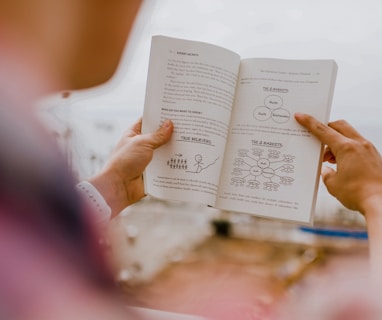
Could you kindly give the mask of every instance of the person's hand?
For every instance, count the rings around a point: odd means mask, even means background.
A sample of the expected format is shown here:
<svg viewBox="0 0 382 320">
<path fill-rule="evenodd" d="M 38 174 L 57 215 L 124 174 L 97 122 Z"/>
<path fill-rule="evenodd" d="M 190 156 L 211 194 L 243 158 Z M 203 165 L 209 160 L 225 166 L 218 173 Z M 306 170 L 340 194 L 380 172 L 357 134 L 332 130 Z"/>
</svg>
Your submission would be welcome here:
<svg viewBox="0 0 382 320">
<path fill-rule="evenodd" d="M 322 170 L 322 175 L 323 181 L 329 192 L 339 200 L 343 205 L 352 210 L 357 210 L 365 215 L 374 207 L 382 204 L 382 158 L 372 143 L 360 135 L 353 127 L 343 120 L 332 122 L 327 125 L 325 125 L 311 116 L 299 113 L 294 116 L 298 122 L 306 128 L 322 142 L 326 146 L 324 154 L 324 160 L 332 163 L 336 163 L 336 170 L 325 165 Z"/>
<path fill-rule="evenodd" d="M 112 210 L 112 217 L 118 214 L 120 211 L 144 197 L 143 172 L 151 160 L 155 149 L 161 146 L 170 140 L 173 130 L 173 124 L 170 120 L 166 120 L 160 128 L 155 132 L 147 134 L 141 134 L 142 119 L 139 119 L 122 137 L 112 153 L 104 169 L 89 181 L 94 185 L 103 196 Z"/>
</svg>

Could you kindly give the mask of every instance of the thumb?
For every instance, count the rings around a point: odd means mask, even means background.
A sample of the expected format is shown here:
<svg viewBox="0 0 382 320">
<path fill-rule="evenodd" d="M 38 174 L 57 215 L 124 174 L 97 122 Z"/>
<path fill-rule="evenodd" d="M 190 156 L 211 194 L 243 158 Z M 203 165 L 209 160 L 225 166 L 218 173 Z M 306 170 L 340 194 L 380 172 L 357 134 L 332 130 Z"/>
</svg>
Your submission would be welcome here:
<svg viewBox="0 0 382 320">
<path fill-rule="evenodd" d="M 174 126 L 171 120 L 165 120 L 162 125 L 156 132 L 152 133 L 151 134 L 151 142 L 153 149 L 157 148 L 161 146 L 169 141 L 171 137 L 173 132 Z"/>
</svg>

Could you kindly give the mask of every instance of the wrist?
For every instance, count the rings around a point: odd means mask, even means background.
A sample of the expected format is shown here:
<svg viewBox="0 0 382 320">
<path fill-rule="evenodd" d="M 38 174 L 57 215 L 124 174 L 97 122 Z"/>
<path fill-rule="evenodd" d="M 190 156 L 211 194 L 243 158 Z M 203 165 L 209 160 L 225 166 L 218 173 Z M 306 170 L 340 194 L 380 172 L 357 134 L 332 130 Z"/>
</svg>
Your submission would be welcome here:
<svg viewBox="0 0 382 320">
<path fill-rule="evenodd" d="M 382 218 L 382 195 L 377 194 L 375 195 L 369 196 L 362 204 L 359 211 L 364 215 L 367 220 L 374 220 Z"/>
<path fill-rule="evenodd" d="M 120 178 L 111 172 L 105 171 L 97 175 L 88 180 L 99 192 L 105 200 L 108 205 L 111 209 L 111 218 L 119 214 L 119 212 L 127 206 L 125 186 L 124 185 Z"/>
</svg>

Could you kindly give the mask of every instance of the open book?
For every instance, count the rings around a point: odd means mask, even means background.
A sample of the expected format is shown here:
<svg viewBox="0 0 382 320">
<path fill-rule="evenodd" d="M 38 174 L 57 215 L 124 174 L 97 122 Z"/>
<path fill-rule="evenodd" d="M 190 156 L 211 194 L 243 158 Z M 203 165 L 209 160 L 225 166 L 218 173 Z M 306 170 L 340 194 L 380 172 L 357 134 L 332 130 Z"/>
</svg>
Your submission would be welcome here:
<svg viewBox="0 0 382 320">
<path fill-rule="evenodd" d="M 239 55 L 227 49 L 210 44 L 155 35 L 152 40 L 142 128 L 143 133 L 155 131 L 166 118 L 174 122 L 175 128 L 172 140 L 166 145 L 156 150 L 152 161 L 146 169 L 144 177 L 146 193 L 162 199 L 198 202 L 224 210 L 250 213 L 265 217 L 282 219 L 304 223 L 312 222 L 317 194 L 322 155 L 322 144 L 294 120 L 294 112 L 307 112 L 326 124 L 329 118 L 337 68 L 334 60 L 287 60 L 260 58 L 241 59 Z"/>
</svg>

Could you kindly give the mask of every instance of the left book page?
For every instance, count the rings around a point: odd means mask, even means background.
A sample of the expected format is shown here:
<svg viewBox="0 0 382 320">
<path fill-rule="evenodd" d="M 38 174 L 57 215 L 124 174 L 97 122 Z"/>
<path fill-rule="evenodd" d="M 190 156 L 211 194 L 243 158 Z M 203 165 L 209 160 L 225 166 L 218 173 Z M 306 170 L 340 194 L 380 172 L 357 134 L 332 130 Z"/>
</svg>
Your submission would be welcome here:
<svg viewBox="0 0 382 320">
<path fill-rule="evenodd" d="M 155 151 L 153 159 L 145 171 L 144 179 L 146 192 L 155 197 L 164 199 L 184 201 L 195 201 L 209 205 L 214 206 L 217 192 L 234 98 L 237 79 L 240 62 L 240 56 L 232 51 L 210 44 L 193 41 L 170 38 L 162 36 L 154 36 L 152 40 L 144 110 L 142 133 L 156 131 L 165 119 L 170 119 L 174 122 L 175 128 L 173 136 L 169 143 Z"/>
</svg>

